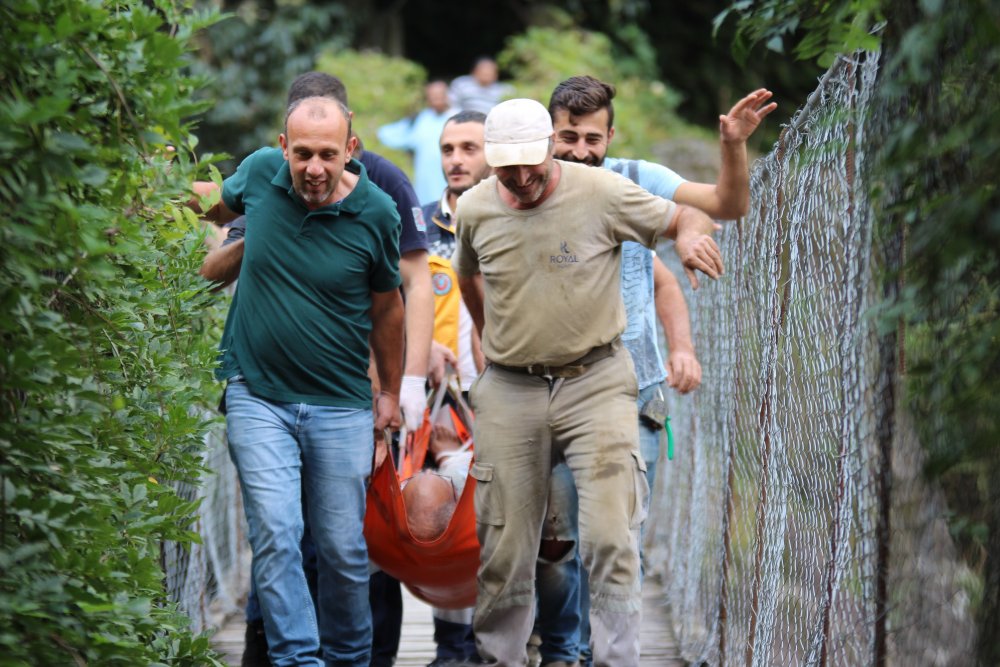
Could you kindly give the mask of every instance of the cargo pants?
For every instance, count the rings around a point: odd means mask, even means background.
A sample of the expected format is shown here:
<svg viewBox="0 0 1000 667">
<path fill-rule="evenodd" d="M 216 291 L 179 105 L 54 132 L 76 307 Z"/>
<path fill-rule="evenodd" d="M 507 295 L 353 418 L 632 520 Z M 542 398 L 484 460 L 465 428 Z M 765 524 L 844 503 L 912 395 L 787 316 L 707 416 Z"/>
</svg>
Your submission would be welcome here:
<svg viewBox="0 0 1000 667">
<path fill-rule="evenodd" d="M 590 580 L 590 612 L 594 665 L 600 667 L 633 667 L 638 664 L 641 611 L 639 552 L 639 530 L 645 515 L 648 490 L 643 459 L 637 448 L 636 378 L 628 352 L 618 345 L 613 354 L 588 366 L 580 376 L 564 378 L 538 377 L 489 365 L 469 391 L 475 415 L 476 462 L 470 472 L 477 481 L 475 500 L 481 559 L 474 625 L 479 653 L 487 664 L 509 666 L 527 665 L 526 647 L 534 620 L 534 579 L 553 463 L 562 457 L 572 471 L 579 496 L 580 552 Z"/>
</svg>

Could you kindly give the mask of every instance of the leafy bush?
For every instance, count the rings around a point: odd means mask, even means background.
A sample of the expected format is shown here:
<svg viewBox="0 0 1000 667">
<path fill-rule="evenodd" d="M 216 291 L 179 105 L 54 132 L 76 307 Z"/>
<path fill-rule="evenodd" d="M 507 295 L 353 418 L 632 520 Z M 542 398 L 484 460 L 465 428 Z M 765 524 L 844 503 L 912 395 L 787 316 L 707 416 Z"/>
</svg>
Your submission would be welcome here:
<svg viewBox="0 0 1000 667">
<path fill-rule="evenodd" d="M 195 637 L 165 595 L 159 559 L 162 540 L 189 542 L 197 538 L 189 529 L 194 506 L 173 492 L 174 481 L 195 481 L 201 472 L 199 454 L 205 423 L 189 408 L 207 399 L 217 325 L 196 269 L 203 254 L 197 221 L 170 203 L 186 196 L 195 168 L 190 156 L 196 142 L 182 119 L 200 110 L 191 100 L 199 81 L 182 75 L 193 31 L 213 21 L 211 14 L 192 14 L 169 0 L 120 2 L 110 6 L 85 0 L 5 3 L 0 8 L 0 165 L 0 304 L 0 612 L 0 656 L 4 665 L 65 665 L 216 664 L 204 636 Z"/>
<path fill-rule="evenodd" d="M 236 12 L 198 35 L 199 59 L 191 65 L 195 74 L 211 78 L 203 93 L 204 97 L 211 101 L 211 107 L 200 123 L 199 135 L 204 146 L 210 151 L 231 153 L 234 159 L 223 163 L 223 171 L 230 173 L 245 156 L 262 146 L 276 145 L 286 108 L 287 87 L 295 77 L 314 68 L 317 54 L 324 49 L 336 50 L 349 44 L 353 32 L 351 14 L 339 3 L 310 4 L 295 0 L 278 0 L 259 2 L 224 3 L 236 6 Z M 206 6 L 217 3 L 200 0 Z"/>
</svg>

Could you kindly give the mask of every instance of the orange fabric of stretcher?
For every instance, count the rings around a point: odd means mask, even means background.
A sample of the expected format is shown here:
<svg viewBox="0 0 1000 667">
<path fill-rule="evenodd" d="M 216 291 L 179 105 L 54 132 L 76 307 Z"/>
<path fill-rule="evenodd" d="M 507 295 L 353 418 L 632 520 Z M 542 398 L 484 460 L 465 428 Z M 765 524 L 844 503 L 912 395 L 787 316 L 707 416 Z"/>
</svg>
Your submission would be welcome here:
<svg viewBox="0 0 1000 667">
<path fill-rule="evenodd" d="M 421 425 L 409 441 L 403 451 L 399 475 L 400 479 L 408 479 L 424 467 L 431 433 L 433 426 L 430 421 L 430 410 L 428 409 Z M 451 415 L 451 421 L 459 441 L 464 443 L 471 438 L 471 433 L 453 409 L 447 405 L 442 407 Z"/>
<path fill-rule="evenodd" d="M 428 542 L 417 541 L 411 534 L 408 528 L 400 481 L 389 456 L 374 472 L 368 491 L 364 533 L 368 544 L 369 558 L 382 570 L 403 583 L 419 599 L 439 608 L 456 609 L 474 606 L 476 596 L 476 576 L 479 564 L 479 546 L 477 537 L 474 504 L 475 479 L 469 477 L 446 530 L 438 539 Z M 429 422 L 425 419 L 423 426 L 413 435 L 414 445 L 403 456 L 403 469 L 409 471 L 421 469 L 416 463 L 418 457 L 421 465 L 426 454 L 430 433 Z M 459 437 L 464 440 L 468 433 L 459 432 Z M 409 458 L 412 465 L 406 465 Z"/>
</svg>

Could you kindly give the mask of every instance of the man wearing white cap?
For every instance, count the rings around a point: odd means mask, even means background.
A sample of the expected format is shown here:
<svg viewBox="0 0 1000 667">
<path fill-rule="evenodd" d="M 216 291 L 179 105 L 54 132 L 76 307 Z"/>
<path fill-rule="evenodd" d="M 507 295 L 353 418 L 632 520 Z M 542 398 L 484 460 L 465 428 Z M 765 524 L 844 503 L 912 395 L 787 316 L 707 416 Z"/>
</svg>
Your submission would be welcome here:
<svg viewBox="0 0 1000 667">
<path fill-rule="evenodd" d="M 485 127 L 485 154 L 495 174 L 464 194 L 458 202 L 458 247 L 453 260 L 464 299 L 482 337 L 483 351 L 490 363 L 469 392 L 475 412 L 476 461 L 470 474 L 477 479 L 476 506 L 481 558 L 475 626 L 479 651 L 488 664 L 524 665 L 533 619 L 535 569 L 553 459 L 566 458 L 579 492 L 580 548 L 591 582 L 591 618 L 594 665 L 638 665 L 640 614 L 638 538 L 648 492 L 644 463 L 637 446 L 637 383 L 632 361 L 618 340 L 626 322 L 619 286 L 621 243 L 632 240 L 653 248 L 659 235 L 671 238 L 695 288 L 697 269 L 716 279 L 724 269 L 718 247 L 712 239 L 713 221 L 701 212 L 652 195 L 619 174 L 553 160 L 553 129 L 547 109 L 534 100 L 516 99 L 501 103 L 488 114 Z"/>
</svg>

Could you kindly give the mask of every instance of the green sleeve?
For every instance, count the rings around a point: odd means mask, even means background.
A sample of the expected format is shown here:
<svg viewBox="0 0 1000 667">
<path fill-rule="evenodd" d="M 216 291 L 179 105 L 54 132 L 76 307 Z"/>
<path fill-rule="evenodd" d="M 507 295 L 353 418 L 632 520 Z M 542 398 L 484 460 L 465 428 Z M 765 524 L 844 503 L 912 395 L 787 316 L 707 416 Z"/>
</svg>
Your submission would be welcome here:
<svg viewBox="0 0 1000 667">
<path fill-rule="evenodd" d="M 223 183 L 222 194 L 222 201 L 231 211 L 242 214 L 245 213 L 244 202 L 244 194 L 249 176 L 253 169 L 254 160 L 258 152 L 255 152 L 245 158 L 238 167 L 235 173 L 226 178 Z"/>
</svg>

